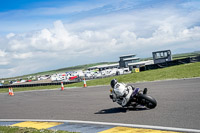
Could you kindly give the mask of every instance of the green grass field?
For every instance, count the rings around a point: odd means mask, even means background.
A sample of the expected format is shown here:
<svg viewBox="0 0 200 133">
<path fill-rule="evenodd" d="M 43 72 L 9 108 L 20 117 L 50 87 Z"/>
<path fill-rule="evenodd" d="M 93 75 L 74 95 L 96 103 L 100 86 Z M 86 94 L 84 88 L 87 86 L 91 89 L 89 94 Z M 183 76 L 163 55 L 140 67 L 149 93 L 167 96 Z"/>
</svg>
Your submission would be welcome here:
<svg viewBox="0 0 200 133">
<path fill-rule="evenodd" d="M 88 87 L 89 86 L 102 85 L 108 85 L 113 78 L 115 78 L 120 82 L 128 83 L 132 83 L 148 81 L 164 80 L 169 79 L 176 79 L 187 78 L 200 77 L 200 62 L 195 63 L 186 64 L 175 66 L 159 69 L 145 71 L 137 73 L 133 73 L 125 75 L 118 76 L 101 79 L 90 81 L 87 82 Z M 80 86 L 79 83 L 77 83 L 77 86 Z"/>
<path fill-rule="evenodd" d="M 173 79 L 178 79 L 187 78 L 200 77 L 200 62 L 195 62 L 197 63 L 192 63 L 179 65 L 165 68 L 152 70 L 144 71 L 137 73 L 133 73 L 125 75 L 116 76 L 107 78 L 99 79 L 98 79 L 87 81 L 87 86 L 107 85 L 109 85 L 111 80 L 115 78 L 120 82 L 128 83 L 132 83 L 150 81 L 162 80 Z M 46 89 L 58 89 L 62 86 L 59 85 L 57 86 L 45 86 L 33 87 L 17 88 L 13 88 L 14 92 L 19 91 L 35 90 Z M 83 87 L 83 82 L 78 82 L 80 83 L 77 83 L 65 85 L 65 87 Z M 0 93 L 7 92 L 8 92 L 8 89 L 0 89 Z"/>
<path fill-rule="evenodd" d="M 39 129 L 29 128 L 16 127 L 4 126 L 0 126 L 0 133 L 76 133 L 74 132 L 70 132 L 58 130 L 59 131 L 53 130 L 43 129 L 37 130 Z"/>
</svg>

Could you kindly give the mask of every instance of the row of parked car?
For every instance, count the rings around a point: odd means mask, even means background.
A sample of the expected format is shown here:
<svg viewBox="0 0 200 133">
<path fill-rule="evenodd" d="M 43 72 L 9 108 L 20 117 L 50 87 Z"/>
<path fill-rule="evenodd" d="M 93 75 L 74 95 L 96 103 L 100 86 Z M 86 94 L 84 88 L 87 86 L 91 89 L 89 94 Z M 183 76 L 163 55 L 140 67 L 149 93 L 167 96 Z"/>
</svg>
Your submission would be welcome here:
<svg viewBox="0 0 200 133">
<path fill-rule="evenodd" d="M 29 82 L 43 80 L 49 80 L 50 82 L 63 81 L 68 82 L 66 81 L 71 81 L 79 79 L 79 80 L 84 78 L 88 79 L 103 78 L 105 77 L 118 75 L 130 73 L 129 69 L 127 68 L 120 69 L 116 68 L 112 68 L 114 69 L 108 69 L 100 71 L 98 70 L 88 70 L 84 71 L 80 70 L 68 72 L 55 74 L 49 75 L 35 76 L 31 76 L 27 78 L 27 80 L 22 79 L 14 80 L 10 81 L 10 84 L 14 84 L 19 83 Z"/>
<path fill-rule="evenodd" d="M 92 70 L 88 71 L 90 70 L 82 71 L 82 70 L 70 72 L 63 73 L 51 75 L 51 80 L 54 81 L 60 81 L 60 80 L 64 81 L 68 81 L 73 80 L 79 78 L 85 78 L 90 79 L 101 78 L 105 77 L 118 75 L 130 73 L 129 69 L 128 68 L 124 69 L 120 69 L 115 68 L 111 69 L 107 69 L 102 71 L 95 70 Z"/>
</svg>

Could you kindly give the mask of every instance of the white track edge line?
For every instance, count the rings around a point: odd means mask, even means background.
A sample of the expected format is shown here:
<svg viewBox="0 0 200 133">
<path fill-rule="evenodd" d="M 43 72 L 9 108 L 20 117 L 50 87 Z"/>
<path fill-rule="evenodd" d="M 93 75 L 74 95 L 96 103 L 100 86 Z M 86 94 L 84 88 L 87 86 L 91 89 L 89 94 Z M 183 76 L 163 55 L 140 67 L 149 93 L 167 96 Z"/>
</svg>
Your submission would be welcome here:
<svg viewBox="0 0 200 133">
<path fill-rule="evenodd" d="M 146 125 L 131 124 L 117 123 L 102 122 L 88 121 L 72 120 L 50 120 L 34 119 L 0 119 L 0 122 L 4 122 L 19 121 L 37 121 L 41 122 L 45 121 L 52 122 L 65 122 L 72 123 L 89 124 L 103 125 L 118 126 L 122 126 L 126 127 L 141 128 L 149 129 L 166 130 L 174 131 L 185 132 L 191 132 L 200 133 L 200 130 L 196 129 L 179 128 L 171 127 L 158 126 Z"/>
</svg>

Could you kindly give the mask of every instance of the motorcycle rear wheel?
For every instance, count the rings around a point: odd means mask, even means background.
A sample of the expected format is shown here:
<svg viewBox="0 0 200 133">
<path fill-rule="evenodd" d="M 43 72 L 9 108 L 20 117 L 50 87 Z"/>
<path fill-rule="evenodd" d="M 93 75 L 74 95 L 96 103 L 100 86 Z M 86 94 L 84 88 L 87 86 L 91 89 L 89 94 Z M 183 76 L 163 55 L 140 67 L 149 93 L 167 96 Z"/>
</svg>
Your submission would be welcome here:
<svg viewBox="0 0 200 133">
<path fill-rule="evenodd" d="M 153 97 L 146 95 L 140 94 L 139 97 L 140 104 L 147 107 L 147 108 L 152 109 L 156 107 L 157 106 L 157 102 Z"/>
</svg>

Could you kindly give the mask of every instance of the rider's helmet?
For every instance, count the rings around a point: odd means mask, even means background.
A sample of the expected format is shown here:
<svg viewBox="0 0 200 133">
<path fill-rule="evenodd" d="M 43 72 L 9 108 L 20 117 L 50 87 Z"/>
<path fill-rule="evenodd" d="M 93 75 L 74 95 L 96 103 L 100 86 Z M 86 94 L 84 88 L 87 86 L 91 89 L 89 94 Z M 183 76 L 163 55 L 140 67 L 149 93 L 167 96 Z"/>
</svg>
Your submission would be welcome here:
<svg viewBox="0 0 200 133">
<path fill-rule="evenodd" d="M 115 85 L 118 81 L 116 79 L 112 79 L 110 84 L 113 89 Z"/>
</svg>

